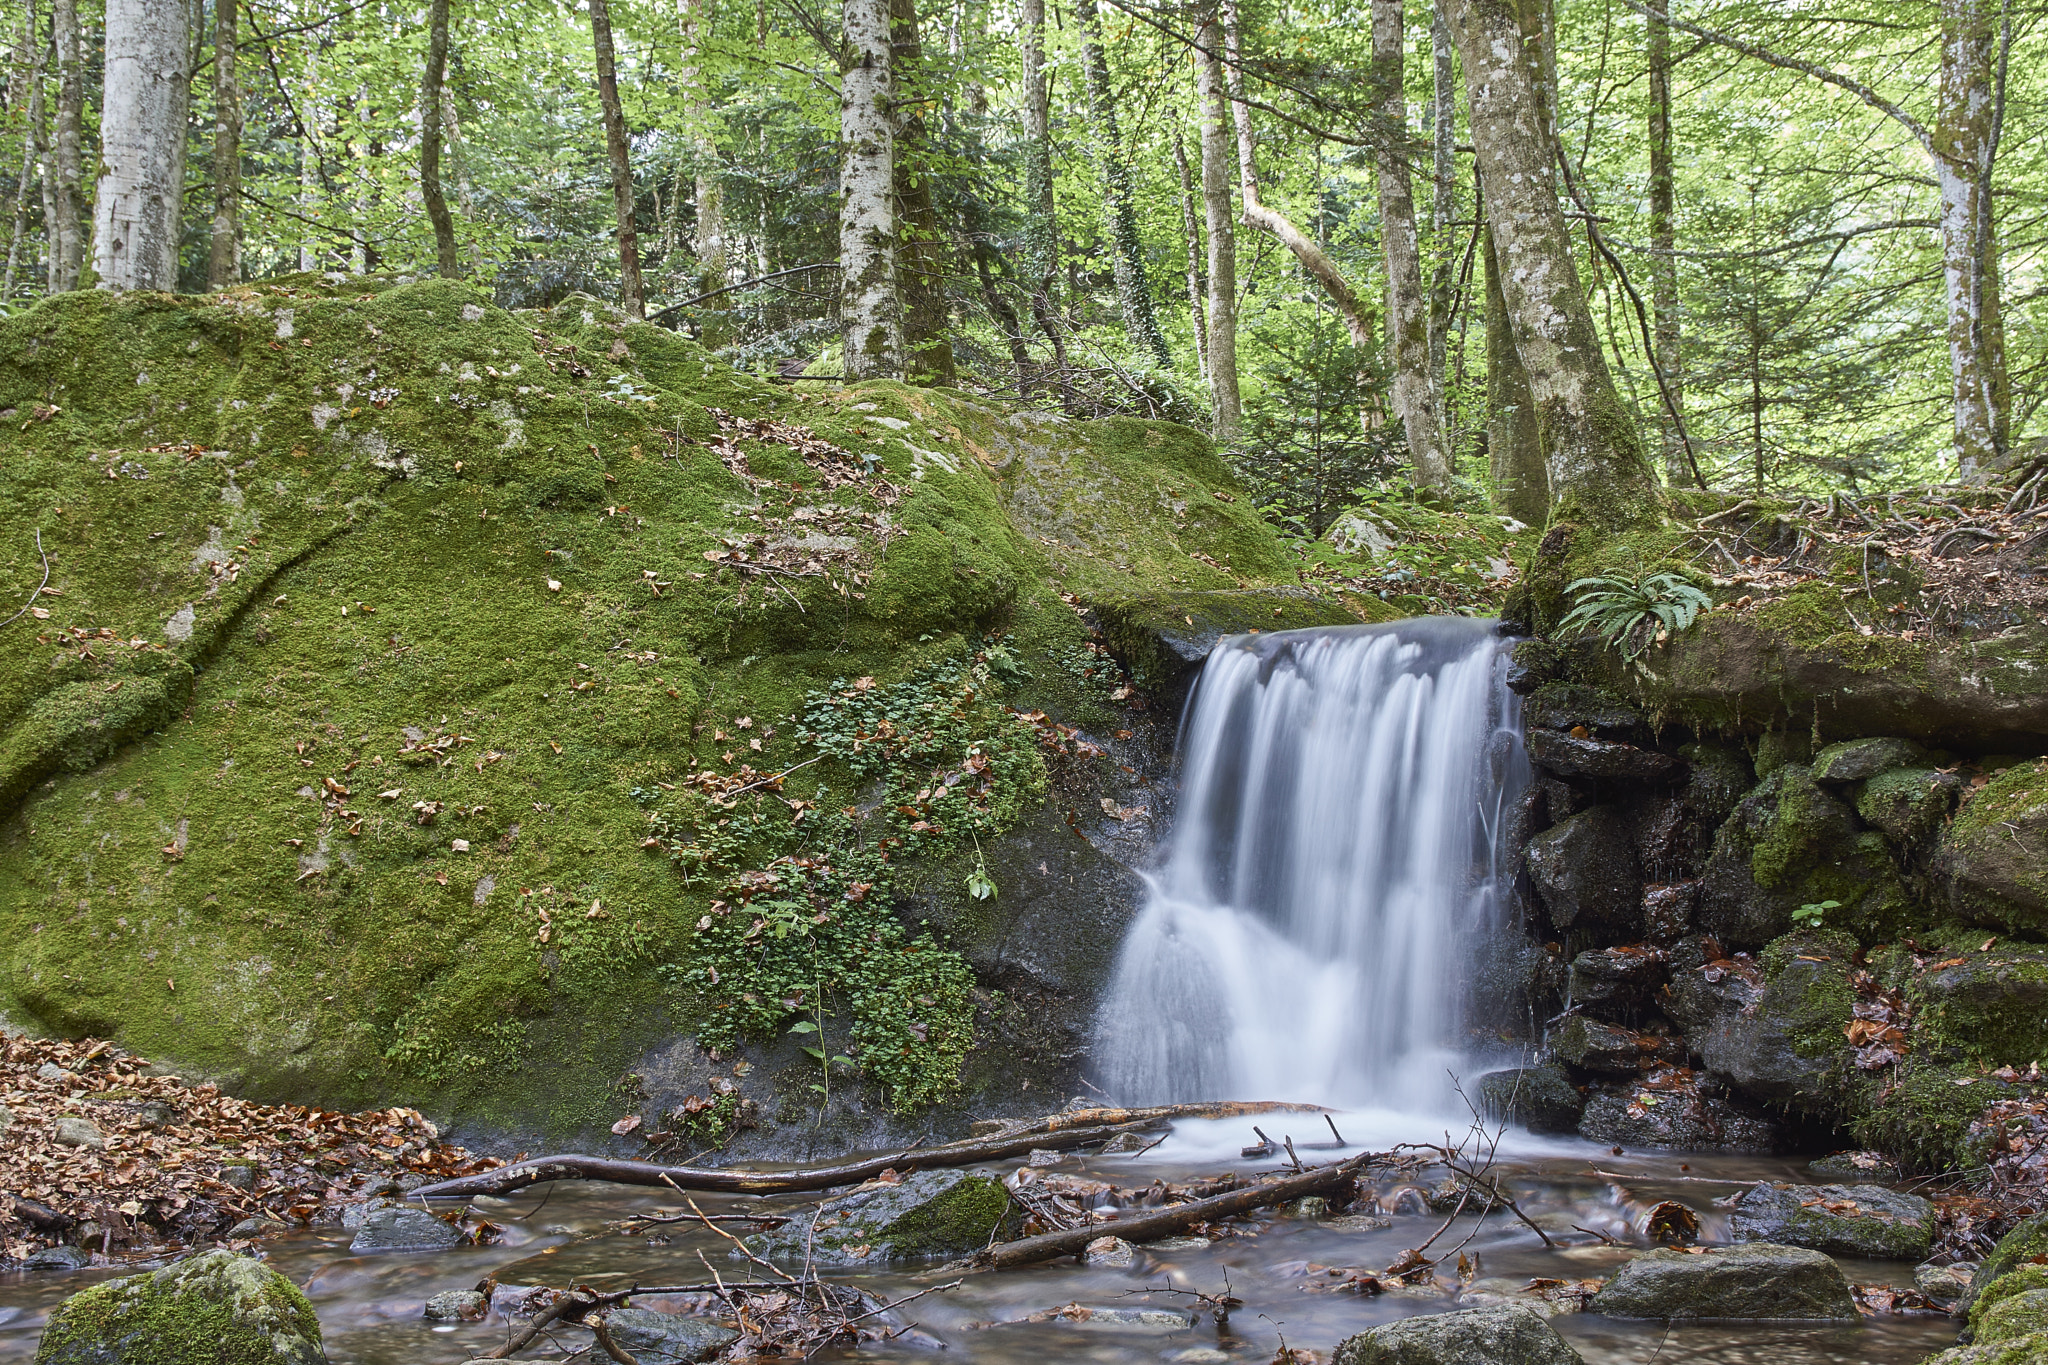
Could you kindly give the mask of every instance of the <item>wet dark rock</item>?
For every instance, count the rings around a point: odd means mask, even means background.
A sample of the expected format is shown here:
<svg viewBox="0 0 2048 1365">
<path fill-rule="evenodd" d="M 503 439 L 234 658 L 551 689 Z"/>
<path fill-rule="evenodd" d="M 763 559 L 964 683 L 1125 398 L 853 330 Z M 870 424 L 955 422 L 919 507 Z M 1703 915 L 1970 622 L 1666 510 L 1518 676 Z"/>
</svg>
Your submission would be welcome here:
<svg viewBox="0 0 2048 1365">
<path fill-rule="evenodd" d="M 1586 1101 L 1559 1066 L 1547 1065 L 1494 1071 L 1480 1077 L 1476 1087 L 1482 1112 L 1490 1121 L 1516 1123 L 1538 1133 L 1575 1133 Z"/>
<path fill-rule="evenodd" d="M 1600 1094 L 1589 1097 L 1578 1129 L 1587 1139 L 1629 1148 L 1653 1147 L 1768 1154 L 1779 1146 L 1779 1126 L 1763 1115 L 1726 1099 L 1681 1091 L 1632 1090 L 1624 1094 Z"/>
<path fill-rule="evenodd" d="M 1973 794 L 1946 829 L 1935 852 L 1934 869 L 1951 911 L 1968 923 L 2001 928 L 2035 937 L 2048 937 L 2048 762 L 2022 764 L 2009 768 Z"/>
<path fill-rule="evenodd" d="M 1697 879 L 1651 886 L 1644 888 L 1642 910 L 1645 939 L 1652 943 L 1668 945 L 1689 935 L 1692 930 L 1694 912 L 1700 899 L 1701 883 Z"/>
<path fill-rule="evenodd" d="M 1856 1182 L 1863 1181 L 1884 1184 L 1895 1182 L 1903 1178 L 1903 1172 L 1896 1162 L 1875 1151 L 1854 1150 L 1833 1153 L 1809 1162 L 1807 1168 L 1812 1173 Z"/>
<path fill-rule="evenodd" d="M 1533 763 L 1551 772 L 1564 777 L 1651 781 L 1671 777 L 1683 764 L 1671 755 L 1619 741 L 1577 737 L 1567 732 L 1544 729 L 1529 729 L 1524 740 Z"/>
<path fill-rule="evenodd" d="M 1594 1020 L 1582 1014 L 1574 1014 L 1558 1026 L 1551 1035 L 1551 1050 L 1561 1060 L 1581 1069 L 1600 1072 L 1633 1074 L 1639 1070 L 1643 1057 L 1635 1032 Z"/>
<path fill-rule="evenodd" d="M 1648 944 L 1632 944 L 1584 951 L 1572 961 L 1569 986 L 1572 1001 L 1594 1007 L 1633 1009 L 1646 1004 L 1666 978 L 1668 957 L 1664 949 Z"/>
<path fill-rule="evenodd" d="M 1555 644 L 1539 638 L 1519 640 L 1511 649 L 1504 684 L 1518 695 L 1528 697 L 1558 676 L 1565 666 L 1564 652 Z"/>
<path fill-rule="evenodd" d="M 1537 768 L 1533 773 L 1530 791 L 1532 829 L 1544 829 L 1560 823 L 1585 810 L 1593 803 L 1593 798 L 1585 789 L 1552 776 Z"/>
<path fill-rule="evenodd" d="M 2048 1056 L 2048 948 L 2007 943 L 1988 951 L 1970 952 L 1937 964 L 1916 980 L 1908 993 L 1915 1011 L 1915 1035 L 1954 1053 L 2000 1063 L 2024 1063 Z"/>
<path fill-rule="evenodd" d="M 1540 1036 L 1541 1021 L 1556 1013 L 1560 1006 L 1568 975 L 1561 953 L 1549 950 L 1522 932 L 1503 932 L 1485 935 L 1473 948 L 1471 989 L 1466 1016 L 1471 1027 L 1501 1036 L 1533 1039 Z"/>
<path fill-rule="evenodd" d="M 79 1247 L 60 1243 L 36 1250 L 25 1259 L 24 1268 L 36 1272 L 66 1272 L 83 1268 L 90 1264 L 90 1255 Z"/>
<path fill-rule="evenodd" d="M 1846 1029 L 1856 997 L 1850 984 L 1854 944 L 1839 935 L 1802 932 L 1775 941 L 1754 965 L 1721 960 L 1675 977 L 1664 1007 L 1687 1030 L 1688 1043 L 1710 1072 L 1752 1098 L 1820 1111 L 1837 1101 L 1847 1057 Z"/>
<path fill-rule="evenodd" d="M 1828 1256 L 1810 1249 L 1759 1242 L 1693 1252 L 1665 1248 L 1631 1259 L 1587 1304 L 1588 1311 L 1621 1318 L 1855 1321 L 1859 1317 L 1844 1274 Z"/>
<path fill-rule="evenodd" d="M 1920 766 L 1926 756 L 1926 749 L 1913 741 L 1894 738 L 1875 737 L 1840 742 L 1826 747 L 1815 755 L 1811 767 L 1814 780 L 1821 783 L 1842 784 L 1867 780 L 1891 769 Z"/>
<path fill-rule="evenodd" d="M 705 1319 L 638 1308 L 610 1309 L 605 1316 L 606 1330 L 615 1343 L 643 1365 L 685 1365 L 713 1360 L 739 1337 L 736 1331 Z"/>
<path fill-rule="evenodd" d="M 489 1310 L 489 1301 L 483 1293 L 475 1290 L 450 1290 L 434 1295 L 426 1300 L 423 1314 L 428 1320 L 443 1321 L 480 1321 Z"/>
<path fill-rule="evenodd" d="M 1634 732 L 1643 725 L 1643 716 L 1639 711 L 1616 698 L 1597 689 L 1574 683 L 1553 683 L 1542 687 L 1524 703 L 1522 717 L 1525 728 L 1569 732 L 1575 728 L 1584 728 L 1591 732 Z"/>
<path fill-rule="evenodd" d="M 1735 1202 L 1730 1219 L 1731 1235 L 1738 1241 L 1757 1241 L 1805 1247 L 1831 1254 L 1893 1260 L 1923 1260 L 1930 1252 L 1936 1212 L 1927 1199 L 1877 1186 L 1760 1184 L 1744 1192 Z"/>
<path fill-rule="evenodd" d="M 1940 1265 L 1929 1262 L 1916 1266 L 1914 1272 L 1915 1287 L 1937 1307 L 1952 1311 L 1968 1293 L 1977 1266 L 1968 1262 Z"/>
<path fill-rule="evenodd" d="M 803 1258 L 807 1249 L 820 1265 L 875 1264 L 963 1254 L 981 1249 L 1013 1217 L 1010 1196 L 999 1180 L 951 1170 L 913 1173 L 894 1184 L 870 1184 L 799 1214 L 769 1237 L 757 1239 L 755 1247 L 770 1256 Z"/>
<path fill-rule="evenodd" d="M 353 1253 L 439 1251 L 461 1245 L 464 1239 L 460 1230 L 424 1209 L 414 1207 L 392 1206 L 374 1210 L 366 1216 L 348 1248 Z"/>
<path fill-rule="evenodd" d="M 1634 938 L 1641 911 L 1642 874 L 1627 819 L 1616 807 L 1602 805 L 1590 808 L 1528 841 L 1525 858 L 1528 872 L 1553 926 L 1613 939 Z"/>
<path fill-rule="evenodd" d="M 1944 822 L 1957 806 L 1963 784 L 1959 775 L 1928 768 L 1899 768 L 1881 774 L 1862 784 L 1855 797 L 1857 814 L 1901 848 L 1910 851 L 1919 848 L 1940 832 Z"/>
<path fill-rule="evenodd" d="M 36 1356 L 37 1365 L 154 1365 L 158 1362 L 234 1362 L 238 1365 L 326 1365 L 319 1324 L 305 1295 L 285 1277 L 253 1258 L 216 1249 L 145 1274 L 103 1282 L 64 1301 L 51 1315 Z"/>
<path fill-rule="evenodd" d="M 1583 1357 L 1555 1331 L 1545 1316 L 1527 1307 L 1510 1305 L 1408 1317 L 1347 1339 L 1336 1348 L 1331 1365 L 1531 1365 L 1583 1365 Z"/>
</svg>

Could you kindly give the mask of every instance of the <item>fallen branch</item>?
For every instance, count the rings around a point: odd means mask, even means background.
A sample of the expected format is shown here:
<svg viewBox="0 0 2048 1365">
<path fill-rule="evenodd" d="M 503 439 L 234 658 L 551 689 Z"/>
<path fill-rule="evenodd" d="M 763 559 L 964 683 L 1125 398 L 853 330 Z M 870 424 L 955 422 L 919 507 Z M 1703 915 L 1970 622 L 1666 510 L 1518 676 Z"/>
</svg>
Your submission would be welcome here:
<svg viewBox="0 0 2048 1365">
<path fill-rule="evenodd" d="M 1254 1116 L 1270 1113 L 1328 1113 L 1324 1107 L 1311 1104 L 1279 1102 L 1214 1101 L 1134 1108 L 1097 1108 L 1068 1110 L 1036 1120 L 1021 1120 L 1003 1129 L 999 1135 L 1009 1136 L 1035 1132 L 1053 1132 L 1075 1127 L 1160 1121 L 1186 1118 L 1216 1119 Z"/>
<path fill-rule="evenodd" d="M 1124 1123 L 1051 1132 L 1008 1133 L 924 1149 L 911 1149 L 841 1165 L 803 1170 L 764 1172 L 740 1169 L 664 1166 L 640 1161 L 569 1154 L 532 1159 L 490 1171 L 419 1187 L 410 1198 L 447 1198 L 505 1194 L 540 1183 L 558 1180 L 597 1180 L 636 1186 L 659 1186 L 721 1193 L 768 1194 L 811 1191 L 858 1184 L 891 1169 L 901 1172 L 966 1165 L 1023 1155 L 1035 1149 L 1062 1150 L 1084 1146 L 1144 1127 L 1144 1123 Z"/>
<path fill-rule="evenodd" d="M 999 1270 L 1019 1267 L 1082 1251 L 1092 1240 L 1110 1235 L 1132 1242 L 1150 1241 L 1184 1231 L 1197 1224 L 1228 1218 L 1309 1195 L 1342 1187 L 1382 1154 L 1366 1152 L 1345 1161 L 1281 1179 L 1254 1184 L 1229 1193 L 1144 1214 L 1000 1244 L 977 1254 L 967 1265 L 976 1270 Z"/>
</svg>

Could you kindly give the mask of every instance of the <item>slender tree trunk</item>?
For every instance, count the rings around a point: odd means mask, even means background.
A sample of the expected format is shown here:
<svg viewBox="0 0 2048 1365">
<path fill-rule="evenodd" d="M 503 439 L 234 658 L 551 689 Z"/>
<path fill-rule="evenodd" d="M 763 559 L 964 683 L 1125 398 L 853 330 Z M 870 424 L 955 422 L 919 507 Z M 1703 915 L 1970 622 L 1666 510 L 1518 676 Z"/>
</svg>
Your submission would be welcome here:
<svg viewBox="0 0 2048 1365">
<path fill-rule="evenodd" d="M 618 250 L 621 266 L 621 303 L 629 318 L 644 318 L 644 302 L 635 219 L 635 200 L 630 161 L 630 146 L 616 79 L 616 67 L 607 0 L 589 0 L 599 92 L 614 195 Z"/>
<path fill-rule="evenodd" d="M 898 272 L 898 232 L 894 209 L 894 130 L 891 112 L 895 92 L 891 61 L 890 0 L 844 0 L 843 23 L 849 66 L 842 76 L 840 253 L 842 269 L 841 322 L 844 341 L 844 374 L 849 379 L 902 377 L 904 336 Z"/>
<path fill-rule="evenodd" d="M 1534 404 L 1527 376 L 1516 354 L 1495 244 L 1490 227 L 1481 234 L 1486 294 L 1487 438 L 1496 502 L 1510 515 L 1530 525 L 1542 525 L 1547 518 L 1550 498 Z"/>
<path fill-rule="evenodd" d="M 208 287 L 215 292 L 241 283 L 241 250 L 239 232 L 239 202 L 241 190 L 241 139 L 243 127 L 240 89 L 236 72 L 238 0 L 216 0 L 214 31 L 214 140 L 212 154 L 213 206 L 209 240 Z M 434 114 L 423 111 L 423 133 Z M 436 0 L 444 11 L 446 0 Z M 427 199 L 430 214 L 434 200 Z"/>
<path fill-rule="evenodd" d="M 101 170 L 97 186 L 93 247 L 99 287 L 111 290 L 175 290 L 178 277 L 179 214 L 184 172 L 188 99 L 187 12 L 183 5 L 153 0 L 107 0 Z"/>
<path fill-rule="evenodd" d="M 1431 281 L 1429 311 L 1430 377 L 1432 393 L 1443 426 L 1446 449 L 1456 449 L 1456 414 L 1448 400 L 1446 379 L 1450 326 L 1453 309 L 1457 253 L 1453 230 L 1457 204 L 1456 131 L 1456 102 L 1454 44 L 1443 0 L 1435 0 L 1432 9 L 1433 95 Z"/>
<path fill-rule="evenodd" d="M 1539 0 L 1455 0 L 1454 23 L 1468 94 L 1471 129 L 1489 221 L 1493 224 L 1504 296 L 1518 357 L 1527 373 L 1545 455 L 1553 514 L 1610 530 L 1658 517 L 1662 509 L 1657 480 L 1632 417 L 1615 389 L 1573 261 L 1571 242 L 1554 181 L 1555 139 L 1543 92 L 1546 10 Z"/>
<path fill-rule="evenodd" d="M 1683 390 L 1682 339 L 1677 273 L 1675 219 L 1675 175 L 1672 154 L 1670 79 L 1671 71 L 1670 28 L 1663 19 L 1645 18 L 1649 75 L 1649 224 L 1652 252 L 1650 263 L 1656 361 L 1673 407 L 1682 411 Z M 1690 478 L 1683 439 L 1668 410 L 1662 419 L 1664 472 L 1667 484 L 1676 485 Z"/>
<path fill-rule="evenodd" d="M 1025 179 L 1024 275 L 1030 294 L 1034 318 L 1046 336 L 1058 346 L 1061 338 L 1056 316 L 1055 288 L 1058 276 L 1057 227 L 1051 154 L 1049 95 L 1044 69 L 1044 0 L 1023 0 L 1020 45 L 1022 70 Z"/>
<path fill-rule="evenodd" d="M 1991 183 L 2000 131 L 2002 81 L 1996 78 L 1999 5 L 1996 0 L 1944 0 L 1940 84 L 1933 150 L 1940 190 L 1944 266 L 1955 411 L 1953 438 L 1959 473 L 1966 481 L 1982 477 L 1995 467 L 2006 446 L 2010 402 L 1998 274 L 1998 251 Z"/>
<path fill-rule="evenodd" d="M 1180 128 L 1176 125 L 1174 137 L 1174 155 L 1179 184 L 1179 197 L 1186 248 L 1187 282 L 1193 336 L 1198 367 L 1206 380 L 1208 376 L 1206 326 L 1204 300 L 1206 277 L 1202 256 L 1202 239 L 1194 208 L 1194 192 L 1191 173 Z"/>
<path fill-rule="evenodd" d="M 683 54 L 678 80 L 683 102 L 683 117 L 691 151 L 693 191 L 696 219 L 691 249 L 695 267 L 695 293 L 706 293 L 722 288 L 728 281 L 729 249 L 724 207 L 722 171 L 716 142 L 711 133 L 712 103 L 701 61 L 704 38 L 710 32 L 714 18 L 713 0 L 679 0 L 678 15 Z M 706 327 L 705 339 L 713 345 L 724 342 L 724 327 Z M 710 307 L 724 310 L 730 297 L 711 301 Z M 681 194 L 679 174 L 676 194 Z"/>
<path fill-rule="evenodd" d="M 909 379 L 951 386 L 957 379 L 950 338 L 950 310 L 947 292 L 946 236 L 939 223 L 931 190 L 928 137 L 921 88 L 923 55 L 915 0 L 891 0 L 892 69 L 896 86 L 894 182 L 900 243 L 899 282 L 903 295 L 904 343 Z"/>
<path fill-rule="evenodd" d="M 17 269 L 22 259 L 22 249 L 27 242 L 30 186 L 35 173 L 37 147 L 42 119 L 43 49 L 39 37 L 35 0 L 25 0 L 23 38 L 19 51 L 18 72 L 28 91 L 24 106 L 28 124 L 24 131 L 20 172 L 16 182 L 14 214 L 4 277 L 0 279 L 0 304 L 12 302 Z"/>
<path fill-rule="evenodd" d="M 76 0 L 54 0 L 52 25 L 58 83 L 54 123 L 52 196 L 55 213 L 51 247 L 55 268 L 55 289 L 60 292 L 77 289 L 84 261 L 86 218 L 90 210 L 84 191 L 82 155 L 83 136 L 84 70 Z"/>
<path fill-rule="evenodd" d="M 1385 140 L 1376 152 L 1376 175 L 1389 300 L 1388 337 L 1393 368 L 1392 389 L 1395 414 L 1402 420 L 1417 485 L 1448 490 L 1452 477 L 1432 380 L 1428 303 L 1421 286 L 1419 245 L 1406 143 L 1404 0 L 1373 0 L 1373 67 Z M 1398 130 L 1399 143 L 1390 140 Z"/>
<path fill-rule="evenodd" d="M 1236 351 L 1237 297 L 1235 234 L 1231 200 L 1231 109 L 1226 96 L 1233 88 L 1225 78 L 1219 54 L 1226 45 L 1225 31 L 1221 18 L 1213 13 L 1205 17 L 1200 30 L 1202 52 L 1196 53 L 1196 71 L 1201 110 L 1202 193 L 1208 240 L 1207 285 L 1207 350 L 1214 438 L 1225 445 L 1238 439 L 1242 425 L 1241 395 Z M 1247 192 L 1245 200 L 1248 212 L 1256 192 Z M 1244 110 L 1237 110 L 1240 119 L 1247 117 Z"/>
<path fill-rule="evenodd" d="M 1158 328 L 1138 232 L 1131 165 L 1122 141 L 1106 60 L 1097 29 L 1096 0 L 1075 0 L 1074 12 L 1082 37 L 1082 67 L 1102 180 L 1114 278 L 1126 330 L 1133 346 L 1163 368 L 1172 365 L 1171 352 Z"/>
<path fill-rule="evenodd" d="M 422 85 L 420 170 L 423 200 L 435 234 L 438 273 L 445 278 L 458 278 L 460 267 L 454 224 L 444 196 L 441 171 L 444 131 L 443 111 L 448 44 L 449 0 L 431 0 L 428 56 Z M 232 0 L 216 0 L 225 7 Z"/>
</svg>

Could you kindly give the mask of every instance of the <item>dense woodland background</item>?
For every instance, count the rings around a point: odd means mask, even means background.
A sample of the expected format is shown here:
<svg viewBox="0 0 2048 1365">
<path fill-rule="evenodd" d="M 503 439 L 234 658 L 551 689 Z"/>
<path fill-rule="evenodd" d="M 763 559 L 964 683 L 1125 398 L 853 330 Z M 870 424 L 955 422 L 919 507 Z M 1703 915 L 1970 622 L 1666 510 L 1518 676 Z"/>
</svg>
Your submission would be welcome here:
<svg viewBox="0 0 2048 1365">
<path fill-rule="evenodd" d="M 1319 535 L 1361 485 L 1415 477 L 1399 414 L 1383 209 L 1397 169 L 1410 181 L 1433 372 L 1460 493 L 1487 494 L 1503 405 L 1500 306 L 1489 329 L 1487 241 L 1465 88 L 1446 17 L 1429 5 L 1246 0 L 1243 8 L 1100 0 L 893 0 L 890 13 L 899 275 L 912 375 L 1087 413 L 1163 414 L 1215 429 L 1277 515 Z M 2044 6 L 1970 0 L 1686 1 L 1665 24 L 1628 0 L 1466 0 L 1520 12 L 1525 30 L 1550 29 L 1558 189 L 1579 278 L 1614 382 L 1669 481 L 1728 489 L 1887 489 L 1956 477 L 1959 453 L 1941 229 L 1944 36 L 1973 23 L 1989 46 L 1990 154 L 1973 154 L 1995 206 L 1984 231 L 2002 304 L 2005 387 L 1996 460 L 2023 460 L 2043 394 Z M 194 292 L 292 271 L 461 271 L 511 306 L 548 304 L 573 291 L 621 298 L 618 218 L 592 18 L 608 26 L 643 310 L 756 373 L 841 373 L 842 79 L 860 68 L 852 14 L 809 0 L 595 0 L 596 6 L 445 0 L 445 79 L 435 91 L 429 6 L 380 0 L 153 0 L 144 7 L 183 24 L 189 55 L 176 287 Z M 0 137 L 6 309 L 95 281 L 91 237 L 109 31 L 101 0 L 14 0 Z M 1224 212 L 1204 213 L 1202 83 L 1206 56 L 1235 97 L 1221 139 Z M 1279 237 L 1253 220 L 1274 211 L 1320 249 L 1360 303 L 1350 322 Z M 1241 422 L 1210 384 L 1218 306 L 1233 313 Z M 455 260 L 439 260 L 423 161 L 445 200 Z M 1234 236 L 1235 289 L 1212 287 L 1218 221 Z M 1255 140 L 1256 210 L 1244 202 L 1240 145 L 1246 120 Z M 1046 89 L 1044 141 L 1031 114 L 1034 66 Z"/>
</svg>

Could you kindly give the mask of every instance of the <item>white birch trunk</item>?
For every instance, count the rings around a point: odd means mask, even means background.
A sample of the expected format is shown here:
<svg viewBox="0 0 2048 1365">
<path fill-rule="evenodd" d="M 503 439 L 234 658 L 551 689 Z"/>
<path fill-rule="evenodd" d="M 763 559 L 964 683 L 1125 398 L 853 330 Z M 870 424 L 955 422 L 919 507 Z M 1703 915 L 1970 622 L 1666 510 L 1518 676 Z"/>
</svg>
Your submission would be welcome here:
<svg viewBox="0 0 2048 1365">
<path fill-rule="evenodd" d="M 1208 241 L 1207 274 L 1207 360 L 1212 400 L 1213 435 L 1220 444 L 1235 441 L 1242 430 L 1242 409 L 1236 348 L 1237 279 L 1231 197 L 1231 132 L 1222 63 L 1217 55 L 1226 43 L 1222 22 L 1212 16 L 1200 28 L 1202 50 L 1195 55 L 1201 118 L 1202 193 Z M 1247 205 L 1255 196 L 1247 192 Z"/>
<path fill-rule="evenodd" d="M 1933 149 L 1939 188 L 1947 319 L 1954 402 L 1953 445 L 1960 477 L 1970 482 L 1984 477 L 1996 466 L 2006 444 L 2009 401 L 1998 276 L 1996 234 L 1990 187 L 1998 134 L 1994 74 L 1999 7 L 1995 0 L 1942 0 L 1943 34 L 1939 98 Z"/>
<path fill-rule="evenodd" d="M 56 212 L 51 228 L 55 291 L 76 290 L 85 258 L 84 224 L 88 209 L 83 188 L 82 148 L 83 142 L 84 64 L 81 53 L 77 0 L 54 0 L 52 25 L 58 83 L 54 125 L 53 206 Z"/>
<path fill-rule="evenodd" d="M 179 216 L 186 145 L 188 12 L 180 0 L 107 0 L 101 168 L 97 186 L 93 248 L 99 287 L 111 290 L 175 290 L 178 272 Z"/>
<path fill-rule="evenodd" d="M 847 0 L 843 7 L 844 38 L 850 61 L 842 77 L 840 255 L 842 269 L 841 314 L 845 374 L 848 379 L 900 378 L 903 370 L 903 334 L 894 207 L 894 143 L 890 8 L 888 0 Z"/>
</svg>

